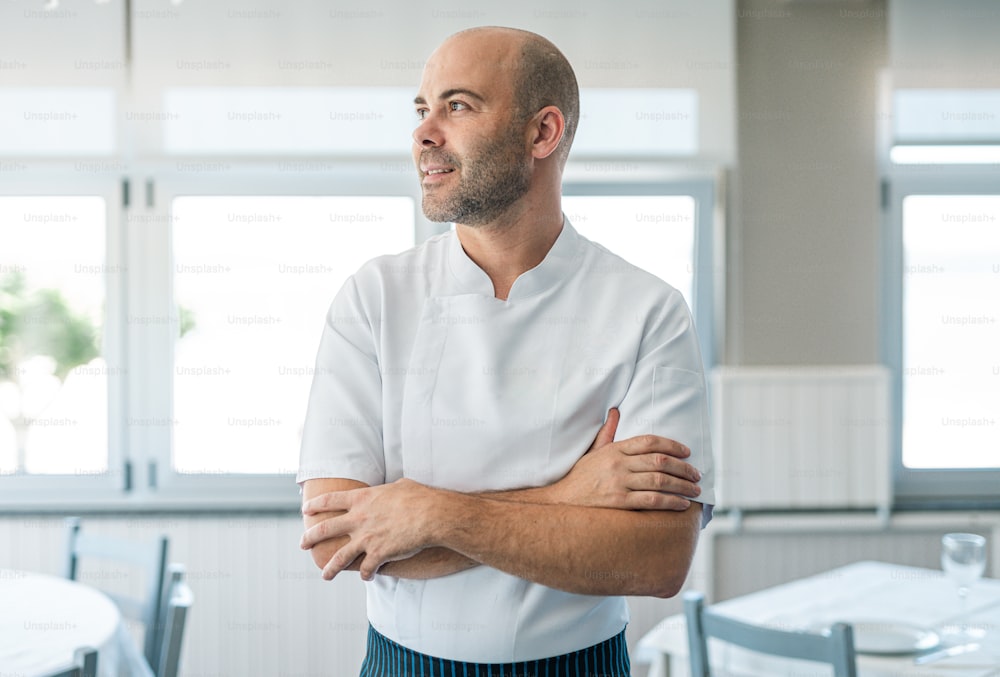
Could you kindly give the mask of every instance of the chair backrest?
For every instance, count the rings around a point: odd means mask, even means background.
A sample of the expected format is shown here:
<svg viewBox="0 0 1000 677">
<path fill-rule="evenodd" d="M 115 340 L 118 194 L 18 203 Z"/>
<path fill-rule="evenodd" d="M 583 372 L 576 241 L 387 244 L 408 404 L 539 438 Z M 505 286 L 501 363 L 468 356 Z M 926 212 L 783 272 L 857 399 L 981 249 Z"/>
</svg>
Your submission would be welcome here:
<svg viewBox="0 0 1000 677">
<path fill-rule="evenodd" d="M 833 624 L 828 634 L 823 634 L 767 628 L 732 619 L 705 607 L 703 595 L 697 592 L 689 592 L 684 595 L 684 608 L 687 627 L 692 677 L 711 677 L 707 641 L 711 637 L 751 650 L 781 657 L 828 663 L 832 664 L 835 677 L 857 677 L 852 626 L 841 623 Z"/>
<path fill-rule="evenodd" d="M 74 656 L 74 667 L 48 676 L 47 677 L 97 677 L 97 651 L 89 647 L 83 647 L 76 650 Z"/>
<path fill-rule="evenodd" d="M 144 571 L 144 594 L 140 600 L 109 592 L 105 592 L 116 603 L 124 617 L 142 622 L 144 626 L 143 653 L 149 665 L 154 666 L 162 639 L 162 628 L 160 624 L 164 602 L 166 568 L 169 544 L 166 536 L 161 536 L 156 541 L 136 542 L 85 533 L 81 530 L 80 518 L 70 517 L 67 521 L 67 550 L 64 576 L 71 580 L 77 580 L 80 572 L 79 558 L 90 558 L 125 562 Z"/>
<path fill-rule="evenodd" d="M 155 671 L 156 677 L 177 677 L 183 637 L 188 612 L 193 603 L 193 593 L 184 579 L 185 570 L 182 564 L 171 564 L 170 568 L 168 594 L 166 598 L 162 620 L 163 634 Z"/>
</svg>

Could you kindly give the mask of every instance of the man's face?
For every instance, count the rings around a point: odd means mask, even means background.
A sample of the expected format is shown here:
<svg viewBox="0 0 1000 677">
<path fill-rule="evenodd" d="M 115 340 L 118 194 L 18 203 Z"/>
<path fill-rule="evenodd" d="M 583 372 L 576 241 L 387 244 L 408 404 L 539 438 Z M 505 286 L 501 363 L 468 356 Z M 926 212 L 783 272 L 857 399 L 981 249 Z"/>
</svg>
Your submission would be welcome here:
<svg viewBox="0 0 1000 677">
<path fill-rule="evenodd" d="M 435 52 L 428 61 L 415 104 L 420 123 L 414 133 L 414 154 L 423 193 L 422 208 L 428 219 L 439 222 L 449 221 L 471 226 L 493 224 L 529 190 L 532 168 L 524 124 L 517 116 L 512 80 L 516 54 L 509 44 L 487 36 L 452 38 Z"/>
</svg>

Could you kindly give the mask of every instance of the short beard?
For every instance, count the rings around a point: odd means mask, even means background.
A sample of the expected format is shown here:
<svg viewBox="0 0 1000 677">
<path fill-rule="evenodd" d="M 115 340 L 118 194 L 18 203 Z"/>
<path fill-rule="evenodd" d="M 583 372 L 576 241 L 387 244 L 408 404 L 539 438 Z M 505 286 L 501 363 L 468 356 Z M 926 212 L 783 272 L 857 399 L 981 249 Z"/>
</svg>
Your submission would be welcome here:
<svg viewBox="0 0 1000 677">
<path fill-rule="evenodd" d="M 458 170 L 464 169 L 458 186 L 445 198 L 439 201 L 434 198 L 433 191 L 424 190 L 422 208 L 426 217 L 432 222 L 452 222 L 470 226 L 482 226 L 494 223 L 529 191 L 531 176 L 531 165 L 520 153 L 521 130 L 513 123 L 502 135 L 474 150 L 464 163 L 456 163 L 448 154 L 436 155 L 431 150 L 424 153 L 438 159 L 444 159 Z"/>
</svg>

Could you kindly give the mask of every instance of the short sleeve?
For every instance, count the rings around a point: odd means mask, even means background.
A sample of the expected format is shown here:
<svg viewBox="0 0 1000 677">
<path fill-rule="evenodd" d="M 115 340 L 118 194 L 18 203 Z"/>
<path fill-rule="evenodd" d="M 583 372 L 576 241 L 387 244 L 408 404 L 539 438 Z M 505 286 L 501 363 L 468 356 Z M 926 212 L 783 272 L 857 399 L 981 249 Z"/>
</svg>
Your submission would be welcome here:
<svg viewBox="0 0 1000 677">
<path fill-rule="evenodd" d="M 382 432 L 382 385 L 373 329 L 377 322 L 362 305 L 355 279 L 351 277 L 345 284 L 332 303 L 326 318 L 315 365 L 303 431 L 297 482 L 319 478 L 338 478 L 351 479 L 371 485 L 383 484 L 385 480 L 385 462 Z"/>
<path fill-rule="evenodd" d="M 697 338 L 688 308 L 675 291 L 670 302 L 647 317 L 643 344 L 632 380 L 619 408 L 621 417 L 616 440 L 643 434 L 653 434 L 678 441 L 692 449 L 687 461 L 699 469 L 702 476 L 698 501 L 704 505 L 702 527 L 710 521 L 715 499 L 715 482 L 710 430 L 710 421 L 704 375 Z"/>
</svg>

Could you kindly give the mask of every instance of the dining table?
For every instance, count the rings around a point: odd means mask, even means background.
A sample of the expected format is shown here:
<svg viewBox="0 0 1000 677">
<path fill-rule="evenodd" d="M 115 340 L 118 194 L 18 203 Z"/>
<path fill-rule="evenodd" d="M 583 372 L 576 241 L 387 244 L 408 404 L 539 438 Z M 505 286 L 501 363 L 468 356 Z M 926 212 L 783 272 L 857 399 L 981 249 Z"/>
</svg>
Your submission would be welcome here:
<svg viewBox="0 0 1000 677">
<path fill-rule="evenodd" d="M 97 674 L 101 677 L 152 677 L 152 672 L 130 634 L 128 625 L 114 601 L 99 590 L 87 584 L 47 574 L 0 568 L 0 675 L 15 675 L 19 677 L 41 677 L 53 674 L 72 667 L 75 649 L 88 646 L 98 652 Z"/>
<path fill-rule="evenodd" d="M 1000 677 L 1000 580 L 982 578 L 971 587 L 963 609 L 956 585 L 939 570 L 873 561 L 861 561 L 713 604 L 712 609 L 745 622 L 788 630 L 822 632 L 838 621 L 853 625 L 859 677 Z M 648 677 L 689 677 L 687 630 L 683 613 L 667 617 L 641 638 L 633 654 L 633 663 L 649 665 Z M 833 675 L 829 665 L 769 656 L 712 640 L 709 647 L 711 664 L 722 675 L 779 677 L 783 675 Z M 958 625 L 982 636 L 972 640 L 955 641 L 947 632 Z M 954 655 L 942 655 L 942 649 L 961 645 Z"/>
</svg>

